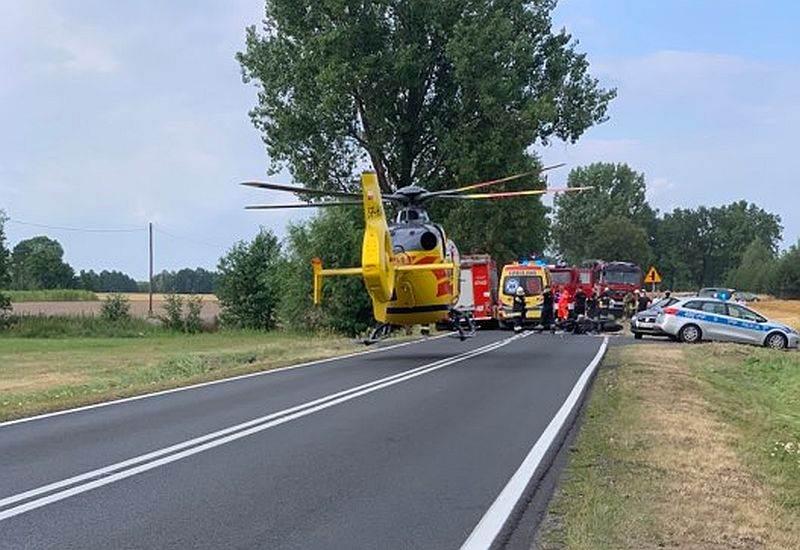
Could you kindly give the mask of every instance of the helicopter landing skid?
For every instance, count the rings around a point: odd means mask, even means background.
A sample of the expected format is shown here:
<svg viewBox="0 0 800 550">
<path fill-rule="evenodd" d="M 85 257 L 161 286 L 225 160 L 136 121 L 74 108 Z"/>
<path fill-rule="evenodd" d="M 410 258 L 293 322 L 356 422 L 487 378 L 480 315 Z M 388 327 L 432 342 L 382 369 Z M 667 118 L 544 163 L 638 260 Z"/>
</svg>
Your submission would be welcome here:
<svg viewBox="0 0 800 550">
<path fill-rule="evenodd" d="M 450 327 L 453 332 L 449 337 L 458 338 L 462 341 L 475 336 L 477 329 L 472 316 L 454 308 L 450 310 Z"/>
<path fill-rule="evenodd" d="M 361 342 L 365 345 L 370 345 L 381 341 L 387 338 L 391 335 L 394 330 L 394 326 L 390 324 L 381 323 L 373 329 L 370 333 L 369 337 L 362 340 Z"/>
</svg>

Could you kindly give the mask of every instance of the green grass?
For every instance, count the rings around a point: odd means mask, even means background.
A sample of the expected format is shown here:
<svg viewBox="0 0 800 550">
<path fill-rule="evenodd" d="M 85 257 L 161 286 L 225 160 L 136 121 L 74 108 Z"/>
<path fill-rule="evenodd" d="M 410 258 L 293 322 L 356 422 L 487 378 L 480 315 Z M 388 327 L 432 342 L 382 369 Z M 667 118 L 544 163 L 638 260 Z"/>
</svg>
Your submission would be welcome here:
<svg viewBox="0 0 800 550">
<path fill-rule="evenodd" d="M 740 547 L 799 548 L 800 544 L 800 354 L 729 344 L 706 344 L 695 346 L 653 345 L 612 348 L 594 384 L 580 432 L 569 453 L 569 459 L 540 530 L 539 548 L 593 549 L 598 548 L 685 547 L 701 548 Z"/>
<path fill-rule="evenodd" d="M 725 422 L 734 425 L 742 435 L 736 442 L 736 449 L 744 458 L 761 480 L 773 489 L 778 502 L 800 519 L 800 352 L 777 352 L 765 349 L 726 346 L 715 348 L 713 355 L 693 349 L 690 356 L 701 368 L 700 373 L 707 383 L 706 392 L 717 413 Z"/>
<path fill-rule="evenodd" d="M 616 350 L 612 349 L 594 383 L 580 432 L 570 451 L 568 468 L 552 501 L 542 528 L 540 547 L 545 548 L 596 549 L 605 548 L 612 549 L 626 547 L 631 541 L 655 538 L 656 515 L 648 497 L 654 472 L 646 468 L 637 458 L 647 448 L 641 402 L 633 388 L 621 383 Z"/>
<path fill-rule="evenodd" d="M 50 290 L 3 290 L 2 293 L 9 297 L 12 303 L 54 301 L 54 302 L 75 301 L 98 301 L 97 295 L 93 292 L 85 290 L 67 289 L 52 289 Z"/>
<path fill-rule="evenodd" d="M 0 338 L 0 420 L 4 420 L 145 393 L 327 357 L 361 349 L 349 339 L 331 336 L 290 334 L 279 332 L 222 331 L 195 335 L 161 333 L 143 338 Z"/>
<path fill-rule="evenodd" d="M 155 335 L 166 332 L 165 328 L 147 322 L 143 319 L 135 318 L 111 322 L 101 317 L 84 316 L 23 315 L 14 317 L 9 327 L 5 330 L 0 331 L 0 339 L 7 338 L 88 338 L 93 337 L 116 338 L 139 338 Z"/>
</svg>

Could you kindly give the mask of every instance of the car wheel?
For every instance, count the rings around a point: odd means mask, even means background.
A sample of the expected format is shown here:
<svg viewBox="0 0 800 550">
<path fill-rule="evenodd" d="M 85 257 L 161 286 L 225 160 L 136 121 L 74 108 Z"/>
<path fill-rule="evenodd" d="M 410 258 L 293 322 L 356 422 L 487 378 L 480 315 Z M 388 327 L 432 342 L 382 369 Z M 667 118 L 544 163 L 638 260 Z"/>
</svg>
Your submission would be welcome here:
<svg viewBox="0 0 800 550">
<path fill-rule="evenodd" d="M 788 345 L 787 337 L 779 333 L 772 333 L 767 337 L 765 342 L 765 346 L 772 349 L 785 349 Z"/>
<path fill-rule="evenodd" d="M 640 333 L 636 332 L 635 334 L 634 332 L 634 338 L 638 340 L 641 340 L 643 336 L 642 333 Z"/>
<path fill-rule="evenodd" d="M 691 324 L 687 324 L 680 329 L 678 336 L 681 341 L 687 343 L 695 343 L 699 342 L 702 338 L 702 334 L 700 329 L 698 326 Z"/>
</svg>

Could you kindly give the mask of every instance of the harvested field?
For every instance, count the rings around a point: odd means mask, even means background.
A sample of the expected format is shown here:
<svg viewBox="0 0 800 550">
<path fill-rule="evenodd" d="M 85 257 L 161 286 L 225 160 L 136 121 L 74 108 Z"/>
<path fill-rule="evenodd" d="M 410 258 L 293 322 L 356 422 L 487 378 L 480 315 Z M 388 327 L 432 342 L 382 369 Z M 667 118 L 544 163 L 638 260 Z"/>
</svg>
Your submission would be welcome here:
<svg viewBox="0 0 800 550">
<path fill-rule="evenodd" d="M 800 300 L 778 300 L 769 298 L 749 305 L 770 319 L 785 323 L 795 328 L 800 329 Z"/>
<path fill-rule="evenodd" d="M 54 302 L 25 302 L 12 304 L 13 312 L 22 315 L 37 315 L 88 316 L 99 315 L 106 294 L 99 294 L 100 301 Z M 131 313 L 134 317 L 144 318 L 148 317 L 148 294 L 124 294 L 130 299 Z M 214 295 L 202 295 L 203 301 L 201 316 L 204 321 L 211 322 L 219 315 L 220 311 L 219 303 Z M 158 294 L 154 296 L 154 315 L 160 315 L 164 314 L 162 307 L 165 302 L 165 295 Z"/>
</svg>

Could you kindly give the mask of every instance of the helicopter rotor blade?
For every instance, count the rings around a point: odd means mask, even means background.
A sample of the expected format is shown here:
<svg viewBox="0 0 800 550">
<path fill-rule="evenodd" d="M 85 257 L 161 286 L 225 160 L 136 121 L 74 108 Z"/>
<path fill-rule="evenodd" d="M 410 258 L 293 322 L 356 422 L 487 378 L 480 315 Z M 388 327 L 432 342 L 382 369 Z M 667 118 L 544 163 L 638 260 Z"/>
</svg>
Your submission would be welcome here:
<svg viewBox="0 0 800 550">
<path fill-rule="evenodd" d="M 277 204 L 255 205 L 244 206 L 246 210 L 251 210 L 290 209 L 303 208 L 311 208 L 337 206 L 343 206 L 362 205 L 363 201 L 351 200 L 353 201 L 335 201 L 311 203 L 295 203 Z"/>
<path fill-rule="evenodd" d="M 473 200 L 480 199 L 497 199 L 550 194 L 556 194 L 583 191 L 593 189 L 593 186 L 585 186 L 583 187 L 554 188 L 526 190 L 520 191 L 499 192 L 495 193 L 477 193 L 462 195 L 439 195 L 439 198 L 449 198 Z"/>
<path fill-rule="evenodd" d="M 564 163 L 544 167 L 540 170 L 526 172 L 473 184 L 452 189 L 436 191 L 429 193 L 429 196 L 435 196 L 448 195 L 487 187 L 489 186 L 514 180 L 551 170 L 564 166 Z"/>
<path fill-rule="evenodd" d="M 361 193 L 348 192 L 344 191 L 311 189 L 303 187 L 276 183 L 253 181 L 241 182 L 241 185 L 256 188 L 291 192 L 300 195 L 329 196 L 355 198 L 361 198 Z"/>
</svg>

